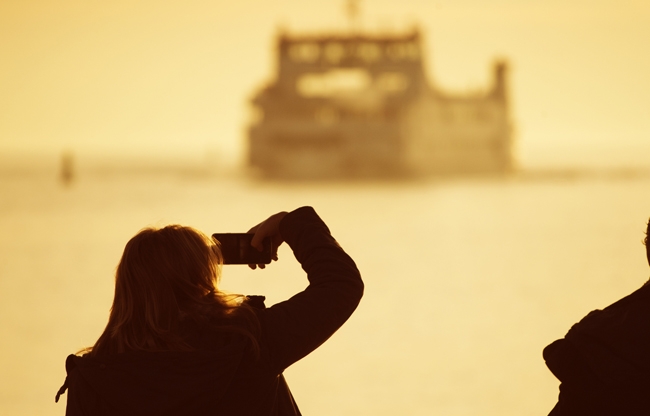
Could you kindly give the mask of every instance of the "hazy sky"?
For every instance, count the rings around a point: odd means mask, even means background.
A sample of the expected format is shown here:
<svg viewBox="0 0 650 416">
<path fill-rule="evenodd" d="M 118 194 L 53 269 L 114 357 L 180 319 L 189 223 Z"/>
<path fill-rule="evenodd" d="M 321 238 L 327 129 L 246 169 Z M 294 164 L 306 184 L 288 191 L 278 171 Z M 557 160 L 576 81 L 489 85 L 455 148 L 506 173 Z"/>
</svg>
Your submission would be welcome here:
<svg viewBox="0 0 650 416">
<path fill-rule="evenodd" d="M 307 0 L 170 1 L 160 0 L 1 0 L 0 5 L 0 153 L 35 151 L 58 153 L 67 148 L 78 153 L 181 155 L 192 158 L 215 153 L 231 159 L 240 156 L 249 112 L 247 101 L 273 74 L 273 42 L 279 26 L 293 32 L 342 30 L 347 27 L 343 1 Z M 424 30 L 427 70 L 431 82 L 450 92 L 487 88 L 493 59 L 507 57 L 512 67 L 510 83 L 518 150 L 523 165 L 552 162 L 613 164 L 645 162 L 650 146 L 650 1 L 629 0 L 452 0 L 366 0 L 361 2 L 362 26 L 369 30 L 403 30 L 417 24 Z"/>
</svg>

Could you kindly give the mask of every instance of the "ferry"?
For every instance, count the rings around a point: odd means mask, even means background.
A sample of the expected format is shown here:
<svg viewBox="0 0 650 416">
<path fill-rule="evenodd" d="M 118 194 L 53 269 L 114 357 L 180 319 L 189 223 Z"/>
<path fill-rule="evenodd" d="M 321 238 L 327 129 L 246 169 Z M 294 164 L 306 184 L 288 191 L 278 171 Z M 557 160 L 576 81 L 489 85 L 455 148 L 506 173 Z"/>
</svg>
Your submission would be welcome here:
<svg viewBox="0 0 650 416">
<path fill-rule="evenodd" d="M 421 30 L 415 28 L 402 33 L 382 34 L 355 33 L 301 34 L 278 33 L 276 49 L 277 71 L 274 80 L 254 94 L 252 103 L 256 116 L 248 129 L 247 158 L 249 168 L 265 177 L 295 179 L 327 179 L 365 177 L 409 177 L 435 175 L 507 173 L 513 171 L 512 132 L 508 98 L 508 66 L 506 61 L 495 61 L 491 85 L 483 91 L 465 94 L 452 94 L 435 87 L 427 80 Z"/>
</svg>

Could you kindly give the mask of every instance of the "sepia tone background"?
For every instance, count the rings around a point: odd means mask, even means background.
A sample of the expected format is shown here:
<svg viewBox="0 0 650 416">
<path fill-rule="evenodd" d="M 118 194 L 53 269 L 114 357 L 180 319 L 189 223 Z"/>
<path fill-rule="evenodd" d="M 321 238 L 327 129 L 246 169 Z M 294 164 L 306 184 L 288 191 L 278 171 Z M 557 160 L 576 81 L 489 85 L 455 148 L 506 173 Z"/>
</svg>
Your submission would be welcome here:
<svg viewBox="0 0 650 416">
<path fill-rule="evenodd" d="M 343 2 L 309 1 L 278 1 L 271 5 L 255 1 L 228 2 L 195 0 L 185 2 L 121 1 L 107 2 L 6 0 L 0 6 L 1 105 L 0 120 L 0 151 L 58 153 L 65 148 L 80 154 L 145 154 L 191 158 L 220 157 L 227 163 L 237 159 L 242 153 L 242 135 L 248 118 L 246 100 L 273 75 L 274 36 L 282 26 L 290 31 L 346 30 L 348 26 Z M 506 58 L 512 63 L 511 92 L 521 165 L 644 163 L 639 154 L 648 147 L 650 85 L 647 46 L 650 5 L 642 1 L 582 0 L 538 2 L 522 0 L 478 1 L 376 1 L 360 3 L 360 26 L 369 30 L 404 30 L 418 24 L 424 32 L 429 80 L 444 89 L 459 91 L 487 87 L 494 58 Z"/>
<path fill-rule="evenodd" d="M 125 242 L 143 226 L 179 222 L 210 232 L 244 231 L 273 212 L 313 204 L 358 263 L 368 288 L 357 314 L 325 346 L 288 370 L 287 378 L 305 415 L 403 414 L 416 415 L 538 415 L 550 411 L 557 394 L 557 382 L 544 366 L 540 351 L 591 309 L 601 308 L 640 286 L 649 276 L 641 239 L 650 211 L 650 139 L 650 63 L 647 41 L 650 37 L 650 4 L 640 1 L 371 1 L 360 2 L 360 29 L 395 33 L 418 25 L 423 32 L 429 81 L 443 90 L 460 93 L 488 87 L 493 60 L 506 58 L 512 67 L 509 87 L 519 172 L 507 177 L 442 178 L 414 181 L 290 183 L 254 181 L 243 170 L 246 128 L 252 117 L 247 100 L 274 75 L 274 37 L 281 27 L 295 33 L 349 30 L 343 2 L 314 1 L 114 1 L 109 2 L 6 0 L 0 2 L 0 414 L 63 415 L 65 405 L 52 400 L 64 379 L 64 356 L 94 342 L 105 325 L 112 296 L 112 275 Z M 305 280 L 285 246 L 280 262 L 262 273 L 224 267 L 223 289 L 246 294 L 265 294 L 270 305 L 304 288 Z M 58 182 L 61 154 L 73 155 L 74 179 L 67 187 Z"/>
</svg>

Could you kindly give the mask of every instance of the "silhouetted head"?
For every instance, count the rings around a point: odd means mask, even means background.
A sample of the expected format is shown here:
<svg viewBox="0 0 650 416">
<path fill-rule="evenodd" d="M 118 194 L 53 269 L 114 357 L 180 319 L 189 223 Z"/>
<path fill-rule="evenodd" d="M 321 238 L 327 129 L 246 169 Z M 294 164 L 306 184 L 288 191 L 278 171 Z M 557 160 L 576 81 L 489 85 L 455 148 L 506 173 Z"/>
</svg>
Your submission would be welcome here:
<svg viewBox="0 0 650 416">
<path fill-rule="evenodd" d="M 164 319 L 166 314 L 189 313 L 199 305 L 204 303 L 206 295 L 215 291 L 220 270 L 221 256 L 215 242 L 200 232 L 189 227 L 171 225 L 160 229 L 148 228 L 141 231 L 127 243 L 116 273 L 115 304 L 133 305 L 135 314 L 152 321 Z"/>
<path fill-rule="evenodd" d="M 181 323 L 185 320 L 204 320 L 208 317 L 225 317 L 238 307 L 242 296 L 229 296 L 218 291 L 217 285 L 220 274 L 222 259 L 220 249 L 215 241 L 193 228 L 176 225 L 171 225 L 160 229 L 148 228 L 142 230 L 127 243 L 116 272 L 115 293 L 108 324 L 103 334 L 92 349 L 92 353 L 113 353 L 131 350 L 184 350 L 187 346 L 181 334 Z"/>
</svg>

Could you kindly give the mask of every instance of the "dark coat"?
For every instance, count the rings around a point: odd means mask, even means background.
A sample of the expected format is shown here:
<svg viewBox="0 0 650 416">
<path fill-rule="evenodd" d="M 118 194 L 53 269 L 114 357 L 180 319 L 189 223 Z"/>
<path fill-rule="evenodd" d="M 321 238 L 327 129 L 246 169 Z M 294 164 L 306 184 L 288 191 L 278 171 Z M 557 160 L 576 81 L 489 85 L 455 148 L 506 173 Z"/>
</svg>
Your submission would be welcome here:
<svg viewBox="0 0 650 416">
<path fill-rule="evenodd" d="M 650 285 L 646 285 L 603 310 L 594 310 L 572 327 L 563 339 L 557 340 L 544 349 L 543 355 L 549 369 L 561 381 L 559 399 L 557 404 L 550 414 L 554 416 L 577 415 L 614 415 L 618 416 L 637 415 L 650 415 Z"/>
<path fill-rule="evenodd" d="M 67 416 L 87 415 L 91 416 L 236 415 L 301 415 L 282 374 L 287 367 L 304 357 L 323 343 L 346 321 L 358 305 L 363 293 L 363 284 L 354 262 L 341 248 L 331 235 L 328 228 L 311 207 L 303 207 L 286 215 L 280 225 L 281 234 L 308 275 L 309 287 L 287 300 L 267 308 L 256 309 L 261 328 L 259 358 L 253 351 L 248 340 L 241 335 L 220 333 L 201 327 L 197 328 L 193 345 L 200 345 L 200 350 L 189 352 L 129 352 L 98 358 L 70 355 L 66 361 L 67 379 L 56 398 L 68 388 Z"/>
</svg>

